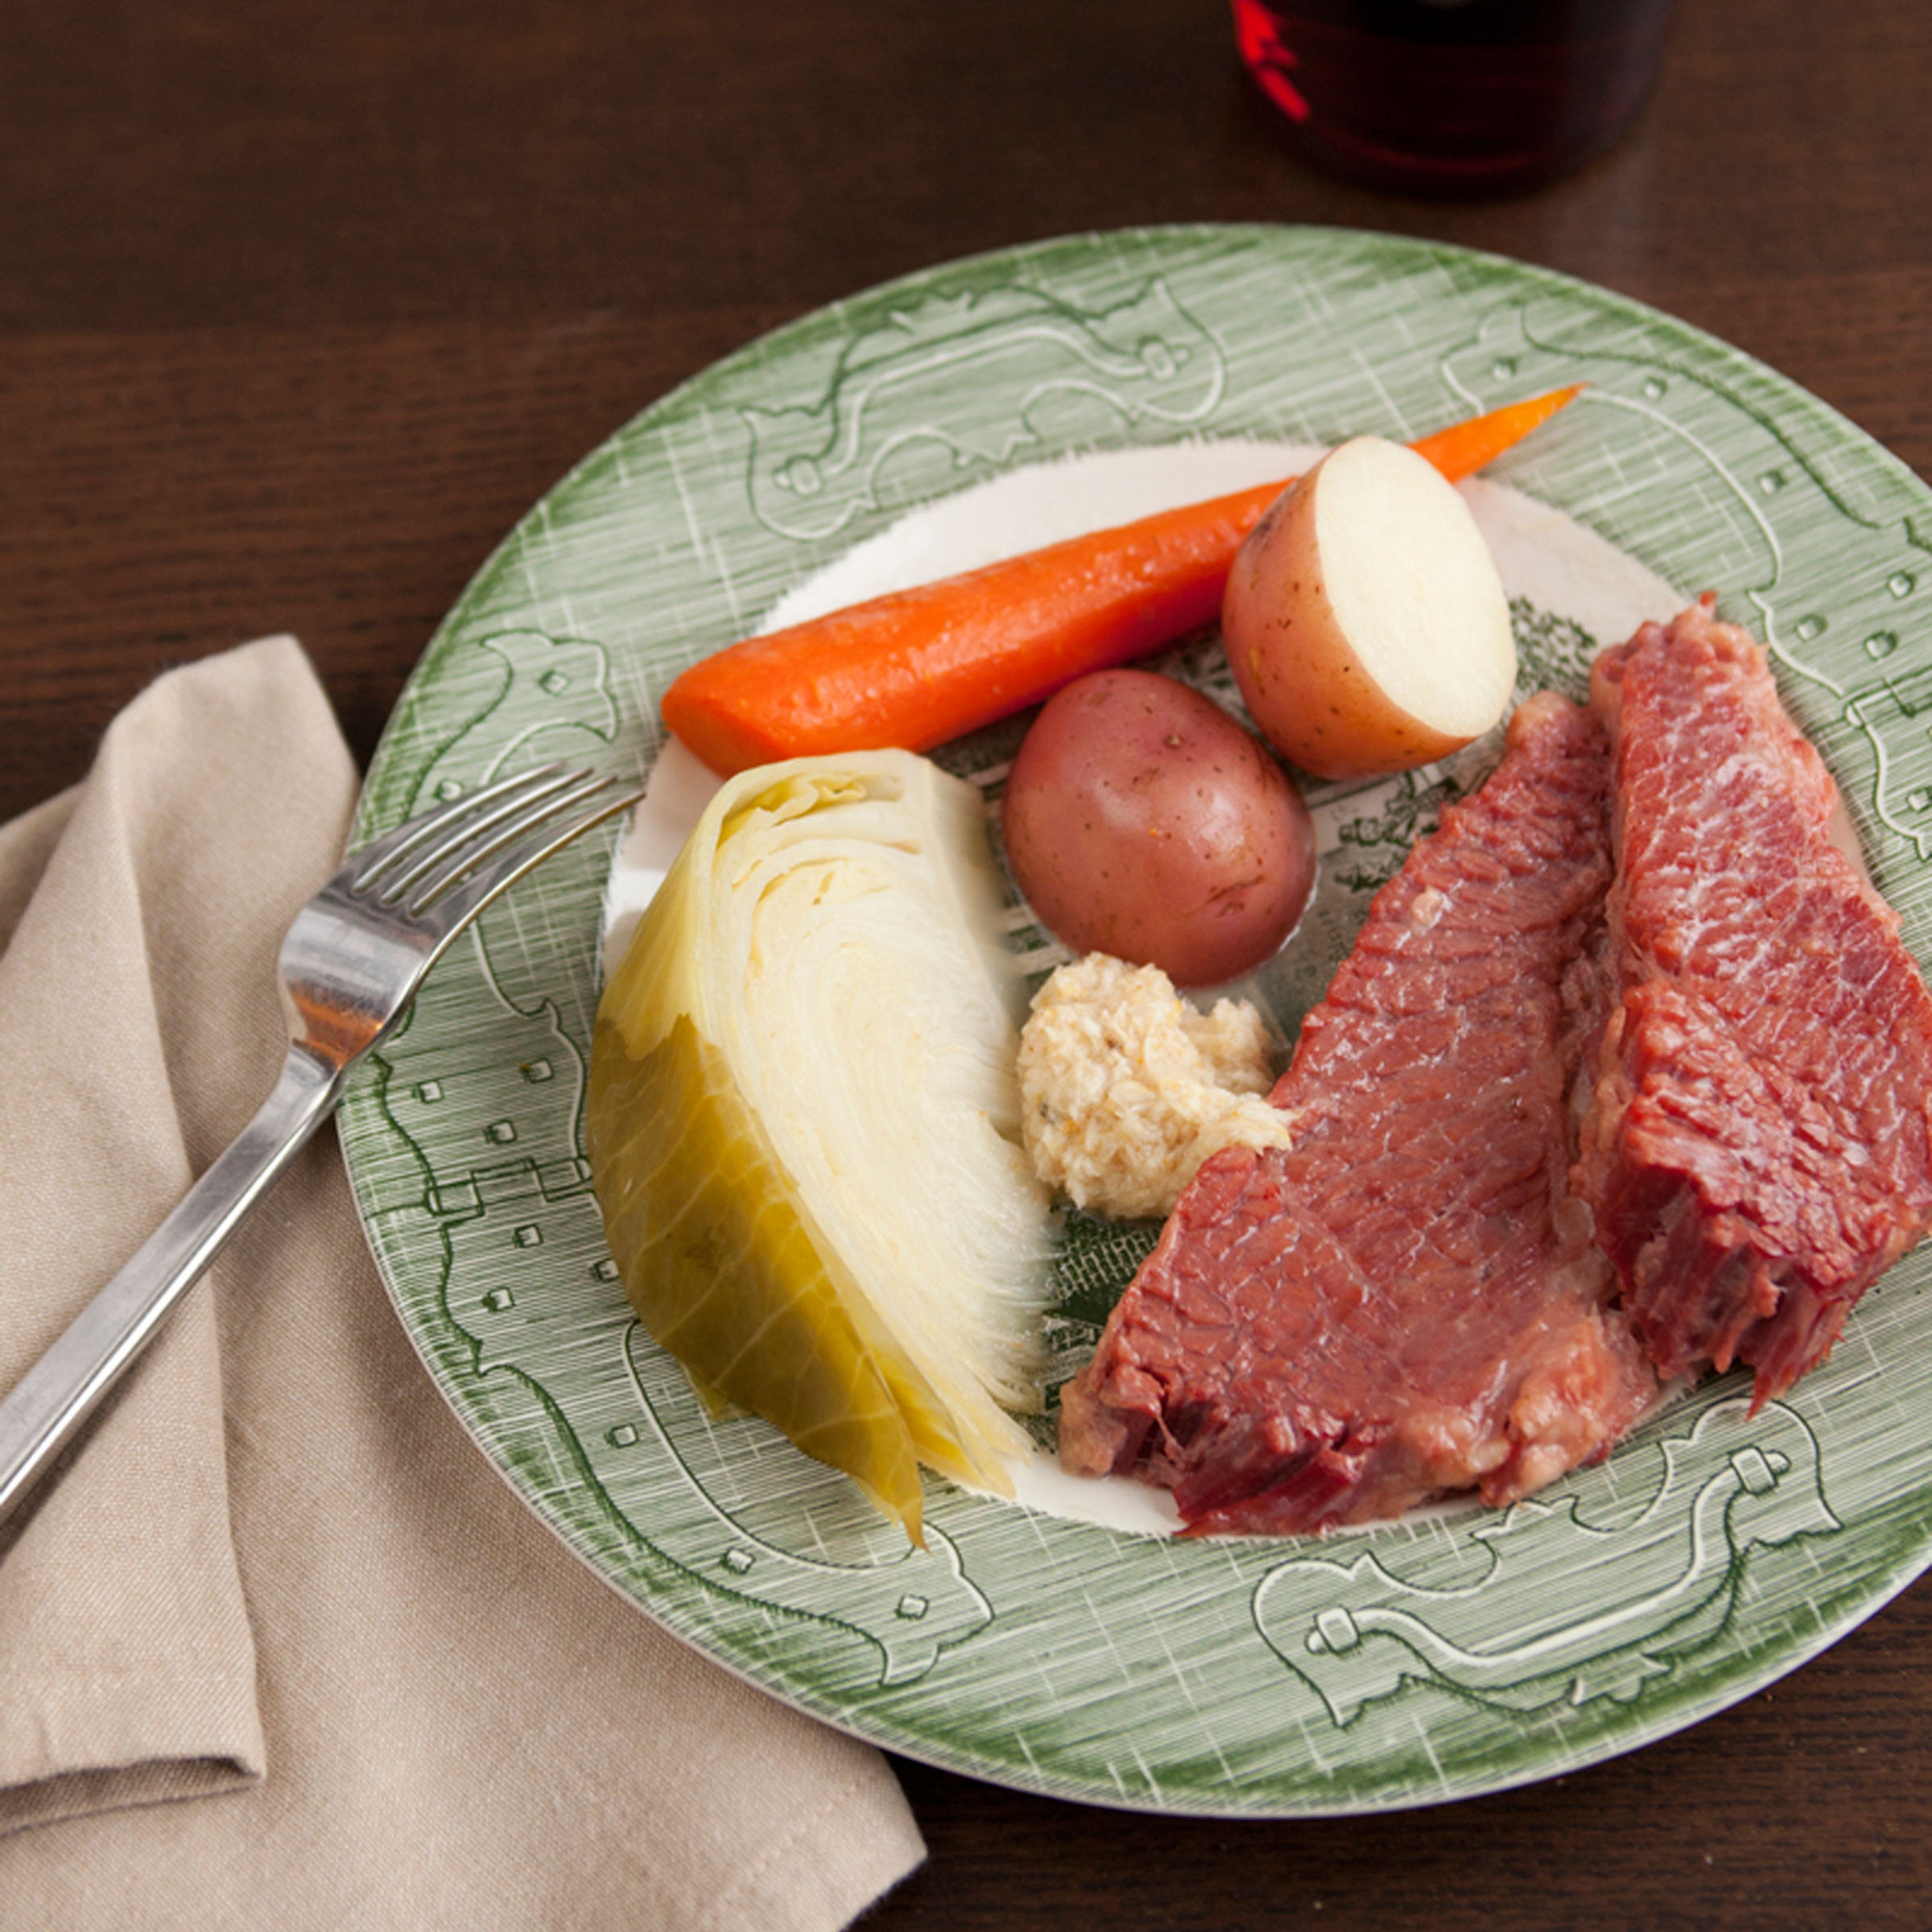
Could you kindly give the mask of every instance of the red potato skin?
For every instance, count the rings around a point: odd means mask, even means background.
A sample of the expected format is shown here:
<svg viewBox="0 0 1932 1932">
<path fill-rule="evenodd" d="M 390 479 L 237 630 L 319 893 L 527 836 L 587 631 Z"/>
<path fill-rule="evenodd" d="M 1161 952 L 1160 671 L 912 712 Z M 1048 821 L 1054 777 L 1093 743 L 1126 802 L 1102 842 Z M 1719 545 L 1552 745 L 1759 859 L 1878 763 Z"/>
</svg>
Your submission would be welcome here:
<svg viewBox="0 0 1932 1932">
<path fill-rule="evenodd" d="M 1093 674 L 1067 685 L 1044 707 L 1027 733 L 1008 778 L 1002 807 L 1002 838 L 1014 881 L 1042 923 L 1067 947 L 1159 967 L 1183 988 L 1216 985 L 1261 964 L 1279 947 L 1304 910 L 1315 880 L 1315 834 L 1308 811 L 1287 774 L 1256 738 L 1200 692 L 1157 674 L 1122 669 Z"/>
</svg>

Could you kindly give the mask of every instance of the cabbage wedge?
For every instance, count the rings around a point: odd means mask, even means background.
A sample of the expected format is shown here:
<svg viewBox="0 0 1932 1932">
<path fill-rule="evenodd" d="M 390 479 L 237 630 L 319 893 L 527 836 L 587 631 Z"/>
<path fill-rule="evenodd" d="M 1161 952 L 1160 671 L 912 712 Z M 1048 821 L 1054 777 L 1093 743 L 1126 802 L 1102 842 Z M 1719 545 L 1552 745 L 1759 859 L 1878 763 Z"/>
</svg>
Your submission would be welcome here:
<svg viewBox="0 0 1932 1932">
<path fill-rule="evenodd" d="M 588 1086 L 587 1145 L 609 1244 L 638 1316 L 708 1401 L 755 1411 L 808 1453 L 845 1472 L 917 1542 L 923 1540 L 919 1464 L 1001 1493 L 1011 1491 L 999 1458 L 1030 1446 L 1012 1414 L 1041 1406 L 1042 1319 L 1050 1266 L 1050 1204 L 1020 1146 L 1015 1052 L 1024 990 L 1001 939 L 1002 907 L 979 793 L 913 753 L 885 749 L 762 766 L 732 778 L 710 803 L 641 919 L 598 1006 Z"/>
</svg>

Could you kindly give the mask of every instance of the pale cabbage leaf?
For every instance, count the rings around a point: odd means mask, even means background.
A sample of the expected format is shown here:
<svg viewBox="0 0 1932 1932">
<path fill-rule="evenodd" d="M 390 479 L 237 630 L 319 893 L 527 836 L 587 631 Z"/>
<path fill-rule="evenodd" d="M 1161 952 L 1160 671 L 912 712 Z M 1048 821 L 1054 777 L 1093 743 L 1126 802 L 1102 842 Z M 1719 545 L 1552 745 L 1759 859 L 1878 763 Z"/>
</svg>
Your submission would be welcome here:
<svg viewBox="0 0 1932 1932">
<path fill-rule="evenodd" d="M 587 1141 L 610 1245 L 638 1317 L 706 1397 L 762 1414 L 805 1451 L 845 1471 L 917 1541 L 921 1533 L 920 1463 L 974 1484 L 1009 1491 L 1001 1456 L 1026 1452 L 1030 1439 L 1011 1413 L 1041 1406 L 1041 1319 L 1050 1265 L 1049 1203 L 1020 1146 L 1014 1058 L 1023 991 L 1000 937 L 1002 906 L 978 791 L 911 753 L 883 749 L 762 767 L 729 781 L 712 800 L 642 919 L 599 1004 L 589 1075 Z"/>
</svg>

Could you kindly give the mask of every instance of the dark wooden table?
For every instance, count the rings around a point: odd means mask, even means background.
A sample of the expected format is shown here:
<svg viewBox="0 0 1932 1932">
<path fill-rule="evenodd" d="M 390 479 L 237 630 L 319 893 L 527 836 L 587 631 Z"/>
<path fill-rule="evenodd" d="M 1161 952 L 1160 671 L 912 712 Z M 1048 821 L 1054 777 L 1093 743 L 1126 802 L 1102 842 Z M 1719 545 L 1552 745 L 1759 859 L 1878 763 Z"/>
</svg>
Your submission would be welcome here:
<svg viewBox="0 0 1932 1932">
<path fill-rule="evenodd" d="M 1932 97 L 1932 12 L 1918 0 L 1837 0 L 1830 8 L 1687 0 L 1663 87 L 1633 139 L 1588 171 L 1538 194 L 1484 204 L 1434 204 L 1342 187 L 1294 164 L 1236 64 L 1218 0 L 821 0 L 791 7 L 696 0 L 13 0 L 0 15 L 0 817 L 79 778 L 109 718 L 162 668 L 272 630 L 301 636 L 365 758 L 427 636 L 502 531 L 579 456 L 674 383 L 774 324 L 865 285 L 968 252 L 1074 230 L 1179 220 L 1280 221 L 1375 228 L 1481 246 L 1576 274 L 1663 308 L 1747 349 L 1834 404 L 1922 474 L 1932 474 L 1932 180 L 1922 131 Z M 933 1857 L 868 1923 L 886 1929 L 1019 1926 L 1585 1928 L 1922 1927 L 1932 1922 L 1932 1588 L 1919 1583 L 1827 1655 L 1722 1716 L 1631 1757 L 1523 1791 L 1429 1811 L 1329 1823 L 1232 1825 L 1118 1815 L 1023 1796 L 908 1764 L 900 1767 Z"/>
</svg>

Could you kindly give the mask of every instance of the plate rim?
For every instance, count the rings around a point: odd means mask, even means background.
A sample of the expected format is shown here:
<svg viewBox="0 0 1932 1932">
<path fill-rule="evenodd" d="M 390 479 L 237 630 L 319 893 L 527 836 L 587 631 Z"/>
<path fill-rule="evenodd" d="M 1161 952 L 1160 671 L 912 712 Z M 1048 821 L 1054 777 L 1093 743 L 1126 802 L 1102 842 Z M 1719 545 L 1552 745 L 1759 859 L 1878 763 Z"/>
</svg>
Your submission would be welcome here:
<svg viewBox="0 0 1932 1932">
<path fill-rule="evenodd" d="M 1183 1802 L 1104 1791 L 1079 1775 L 1020 1775 L 963 1751 L 950 1752 L 871 1711 L 861 1719 L 847 1708 L 704 1641 L 704 1634 L 626 1587 L 569 1535 L 523 1480 L 479 1435 L 419 1326 L 410 1318 L 374 1228 L 369 1166 L 357 1156 L 366 1081 L 359 1081 L 345 1110 L 342 1145 L 358 1216 L 390 1298 L 419 1358 L 465 1435 L 521 1501 L 599 1580 L 714 1664 L 845 1733 L 947 1771 L 1047 1797 L 1142 1814 L 1237 1818 L 1328 1818 L 1425 1807 L 1521 1788 L 1615 1758 L 1690 1728 L 1804 1666 L 1886 1606 L 1932 1564 L 1932 1534 L 1898 1533 L 1887 1540 L 1892 1561 L 1867 1571 L 1867 1588 L 1806 1639 L 1780 1646 L 1772 1663 L 1741 1666 L 1702 1695 L 1679 1700 L 1660 1720 L 1559 1762 L 1524 1749 L 1525 1761 L 1483 1778 L 1466 1773 L 1456 1790 L 1311 1802 L 1298 1798 L 1260 1805 Z M 1831 439 L 1848 440 L 1910 493 L 1932 499 L 1924 481 L 1843 412 L 1749 353 L 1667 312 L 1564 272 L 1458 245 L 1368 230 L 1292 224 L 1191 222 L 1083 231 L 996 248 L 917 269 L 795 316 L 684 378 L 639 410 L 570 466 L 489 550 L 423 650 L 372 758 L 356 814 L 355 840 L 386 822 L 384 803 L 409 710 L 433 682 L 444 655 L 458 646 L 460 615 L 515 551 L 533 518 L 592 471 L 617 444 L 647 430 L 756 356 L 782 352 L 800 332 L 836 311 L 852 310 L 964 271 L 1036 262 L 1063 250 L 1129 242 L 1157 250 L 1170 245 L 1251 239 L 1278 248 L 1316 239 L 1341 248 L 1392 250 L 1415 260 L 1482 268 L 1535 291 L 1577 298 L 1674 337 L 1769 387 Z"/>
</svg>

